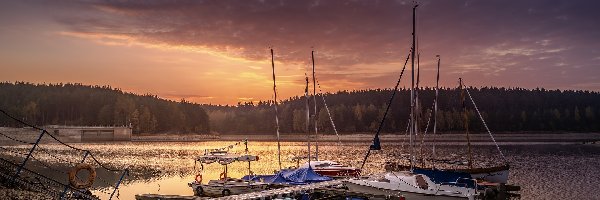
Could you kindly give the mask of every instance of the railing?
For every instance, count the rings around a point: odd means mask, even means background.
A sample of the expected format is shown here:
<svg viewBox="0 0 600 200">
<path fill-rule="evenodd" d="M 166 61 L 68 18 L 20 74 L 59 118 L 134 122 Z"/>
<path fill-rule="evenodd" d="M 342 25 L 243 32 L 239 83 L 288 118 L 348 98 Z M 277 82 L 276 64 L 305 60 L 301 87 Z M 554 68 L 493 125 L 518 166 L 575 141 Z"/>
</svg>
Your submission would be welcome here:
<svg viewBox="0 0 600 200">
<path fill-rule="evenodd" d="M 67 181 L 64 183 L 47 174 L 43 174 L 40 172 L 50 172 L 56 175 L 66 175 L 69 173 L 64 170 L 58 169 L 46 163 L 39 155 L 46 155 L 62 164 L 77 166 L 76 165 L 88 162 L 95 166 L 93 169 L 104 170 L 108 173 L 120 173 L 120 177 L 117 182 L 113 184 L 99 176 L 95 178 L 101 181 L 104 185 L 114 187 L 112 193 L 103 193 L 110 194 L 109 200 L 113 198 L 123 180 L 129 173 L 128 169 L 121 170 L 108 168 L 95 157 L 93 153 L 89 150 L 78 148 L 65 143 L 44 129 L 27 123 L 14 117 L 1 109 L 0 113 L 5 116 L 10 120 L 16 121 L 26 127 L 29 127 L 40 132 L 37 136 L 35 142 L 30 142 L 15 136 L 12 137 L 5 133 L 0 132 L 0 136 L 4 137 L 21 145 L 12 147 L 0 147 L 3 151 L 0 155 L 14 158 L 14 160 L 0 157 L 0 164 L 2 167 L 0 171 L 0 178 L 3 182 L 15 187 L 19 186 L 34 190 L 39 192 L 48 194 L 54 198 L 63 199 L 99 199 L 93 195 L 88 190 L 75 188 Z M 65 158 L 66 154 L 59 154 L 43 147 L 42 138 L 46 138 L 54 141 L 70 150 L 75 152 L 75 159 Z M 22 152 L 17 149 L 24 145 L 32 145 L 26 152 Z M 96 188 L 100 188 L 99 184 L 95 184 Z M 19 162 L 21 156 L 25 157 Z M 80 179 L 76 174 L 76 179 Z M 36 168 L 41 170 L 35 170 Z"/>
</svg>

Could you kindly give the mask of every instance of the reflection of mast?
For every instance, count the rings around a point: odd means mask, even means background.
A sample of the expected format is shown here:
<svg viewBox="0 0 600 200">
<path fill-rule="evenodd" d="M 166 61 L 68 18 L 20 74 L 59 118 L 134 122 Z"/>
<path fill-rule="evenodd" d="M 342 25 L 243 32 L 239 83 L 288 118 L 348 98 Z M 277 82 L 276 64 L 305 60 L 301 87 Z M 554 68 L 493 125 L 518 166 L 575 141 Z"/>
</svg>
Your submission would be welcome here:
<svg viewBox="0 0 600 200">
<path fill-rule="evenodd" d="M 319 152 L 318 147 L 318 141 L 319 137 L 318 137 L 317 118 L 317 109 L 316 90 L 316 83 L 315 70 L 314 53 L 314 49 L 312 52 L 311 50 L 312 67 L 313 77 L 312 75 L 313 81 L 313 91 L 314 109 L 313 118 L 315 130 L 315 160 L 319 161 L 318 160 L 318 156 Z"/>
<path fill-rule="evenodd" d="M 277 100 L 277 96 L 275 80 L 275 73 L 274 60 L 274 56 L 273 49 L 271 49 L 272 63 L 273 81 L 274 101 L 275 114 L 276 124 L 277 143 L 278 151 L 278 158 L 279 168 L 281 171 L 282 167 L 281 162 L 280 141 L 280 137 L 278 121 L 278 117 Z"/>
<path fill-rule="evenodd" d="M 310 138 L 309 123 L 310 122 L 309 105 L 308 87 L 309 81 L 308 83 L 308 78 L 305 73 L 306 85 L 305 91 L 306 107 L 306 129 L 308 145 L 308 163 L 310 168 L 311 157 L 311 153 L 310 148 L 311 147 L 310 140 L 311 142 Z"/>
<path fill-rule="evenodd" d="M 461 91 L 461 98 L 463 110 L 464 120 L 464 125 L 466 132 L 467 141 L 468 149 L 468 158 L 469 168 L 472 169 L 473 168 L 472 163 L 472 155 L 471 148 L 469 131 L 468 126 L 468 115 L 466 106 L 465 101 L 465 97 L 464 90 L 461 77 L 460 79 L 459 77 L 459 88 Z"/>
</svg>

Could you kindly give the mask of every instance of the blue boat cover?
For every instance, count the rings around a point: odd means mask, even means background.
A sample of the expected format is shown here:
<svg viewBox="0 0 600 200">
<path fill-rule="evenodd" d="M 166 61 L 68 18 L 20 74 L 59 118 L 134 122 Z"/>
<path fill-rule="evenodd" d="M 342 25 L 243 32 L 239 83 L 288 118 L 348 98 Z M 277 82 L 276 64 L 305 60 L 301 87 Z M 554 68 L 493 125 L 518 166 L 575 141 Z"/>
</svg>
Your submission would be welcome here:
<svg viewBox="0 0 600 200">
<path fill-rule="evenodd" d="M 284 184 L 300 185 L 319 182 L 332 180 L 332 178 L 326 176 L 322 176 L 318 174 L 310 167 L 309 168 L 289 169 L 284 169 L 273 175 L 259 175 L 245 176 L 241 179 L 247 180 L 260 181 L 267 183 Z"/>
<path fill-rule="evenodd" d="M 434 183 L 455 185 L 464 187 L 473 188 L 475 187 L 475 183 L 471 180 L 472 178 L 469 173 L 462 172 L 450 171 L 435 169 L 429 169 L 415 168 L 412 173 L 418 174 L 422 174 L 428 176 Z"/>
</svg>

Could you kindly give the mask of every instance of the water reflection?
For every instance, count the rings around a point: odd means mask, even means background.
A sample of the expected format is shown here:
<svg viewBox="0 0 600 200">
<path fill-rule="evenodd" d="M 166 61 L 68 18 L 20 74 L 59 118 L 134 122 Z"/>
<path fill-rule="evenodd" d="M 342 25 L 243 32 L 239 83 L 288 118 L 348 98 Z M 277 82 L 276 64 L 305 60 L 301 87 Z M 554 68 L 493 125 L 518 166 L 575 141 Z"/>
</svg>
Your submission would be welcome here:
<svg viewBox="0 0 600 200">
<path fill-rule="evenodd" d="M 523 199 L 591 199 L 600 196 L 600 191 L 596 188 L 600 181 L 600 146 L 573 144 L 565 145 L 549 144 L 543 145 L 524 144 L 518 145 L 506 145 L 501 147 L 512 167 L 509 182 L 521 185 Z M 135 194 L 150 193 L 188 195 L 193 194 L 187 183 L 193 180 L 199 166 L 194 167 L 194 158 L 203 153 L 205 149 L 221 148 L 233 142 L 169 142 L 86 144 L 75 144 L 75 146 L 91 150 L 101 162 L 112 168 L 122 169 L 126 167 L 131 168 L 131 174 L 122 185 L 118 194 L 120 200 L 129 200 L 134 199 Z M 370 142 L 345 143 L 340 146 L 335 143 L 320 143 L 319 159 L 337 161 L 344 164 L 360 167 L 365 152 Z M 403 159 L 408 152 L 408 145 L 400 143 L 382 144 L 382 151 L 373 152 L 363 170 L 366 174 L 384 172 L 383 164 L 390 161 L 407 163 L 407 159 Z M 249 142 L 249 152 L 260 157 L 259 161 L 252 162 L 251 171 L 257 174 L 268 174 L 278 170 L 277 157 L 277 147 L 275 142 Z M 495 147 L 489 144 L 481 144 L 473 148 L 475 166 L 489 166 L 499 164 L 502 160 Z M 288 158 L 307 155 L 305 143 L 291 142 L 282 142 L 282 162 L 284 167 L 296 166 L 296 162 Z M 466 146 L 457 144 L 443 144 L 435 148 L 439 159 L 466 161 Z M 98 169 L 98 175 L 104 180 L 96 180 L 93 193 L 107 200 L 113 189 L 107 185 L 112 185 L 118 180 L 119 174 L 104 172 Z M 42 147 L 59 155 L 67 161 L 79 160 L 80 155 L 59 145 L 43 143 Z M 219 178 L 219 174 L 223 171 L 223 166 L 215 164 L 204 165 L 203 182 Z M 239 178 L 248 173 L 247 164 L 238 162 L 229 165 L 228 176 Z M 37 158 L 43 162 L 51 163 L 54 168 L 66 171 L 72 166 L 40 153 Z M 241 144 L 231 149 L 231 153 L 244 154 L 244 148 Z M 422 149 L 424 157 L 431 158 L 431 146 L 427 146 Z M 18 151 L 27 151 L 28 146 L 12 146 L 11 149 Z M 62 174 L 45 171 L 45 173 L 64 179 Z M 426 159 L 423 165 L 430 166 L 431 162 Z M 421 154 L 421 149 L 417 148 L 416 152 Z"/>
</svg>

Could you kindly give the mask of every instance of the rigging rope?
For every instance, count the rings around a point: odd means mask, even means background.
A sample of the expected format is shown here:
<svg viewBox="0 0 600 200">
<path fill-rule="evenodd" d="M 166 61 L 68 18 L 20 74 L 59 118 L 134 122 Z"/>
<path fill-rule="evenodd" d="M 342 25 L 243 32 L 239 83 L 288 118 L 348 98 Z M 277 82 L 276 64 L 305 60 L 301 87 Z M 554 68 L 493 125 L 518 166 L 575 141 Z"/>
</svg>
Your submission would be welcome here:
<svg viewBox="0 0 600 200">
<path fill-rule="evenodd" d="M 373 145 L 371 146 L 378 145 L 379 145 L 379 137 L 380 131 L 381 131 L 388 112 L 392 102 L 396 93 L 407 64 L 411 54 L 407 55 L 407 56 L 406 60 L 399 77 L 391 97 L 390 98 L 387 106 L 382 119 L 377 130 L 377 131 L 373 140 Z M 364 158 L 361 167 L 361 171 L 363 168 L 365 163 L 369 156 L 372 149 L 372 147 L 370 146 Z"/>
<path fill-rule="evenodd" d="M 478 114 L 481 120 L 489 135 L 494 143 L 496 147 L 503 159 L 505 163 L 507 162 L 505 157 L 496 141 L 488 127 L 479 110 L 468 89 L 466 88 L 468 87 L 464 87 L 464 89 L 467 93 L 470 99 L 474 106 L 474 107 Z"/>
<path fill-rule="evenodd" d="M 318 81 L 317 80 L 318 89 L 319 87 L 319 92 L 321 96 L 329 118 L 331 124 L 337 137 L 338 141 L 338 145 L 341 145 L 341 141 L 340 137 L 338 133 L 335 125 L 329 110 L 327 104 L 325 100 L 324 94 L 322 92 L 321 87 Z"/>
</svg>

